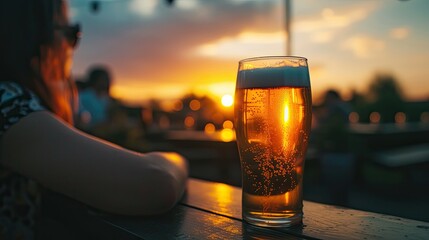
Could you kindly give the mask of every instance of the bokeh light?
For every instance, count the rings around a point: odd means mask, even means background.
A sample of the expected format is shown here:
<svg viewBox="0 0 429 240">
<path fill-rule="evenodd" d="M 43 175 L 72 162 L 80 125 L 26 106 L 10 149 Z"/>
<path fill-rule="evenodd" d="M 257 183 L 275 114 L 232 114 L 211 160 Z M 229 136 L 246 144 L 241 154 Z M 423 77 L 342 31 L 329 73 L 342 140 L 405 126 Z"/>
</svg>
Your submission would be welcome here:
<svg viewBox="0 0 429 240">
<path fill-rule="evenodd" d="M 214 133 L 216 130 L 216 128 L 214 124 L 212 123 L 207 123 L 204 128 L 205 133 L 210 134 Z"/>
<path fill-rule="evenodd" d="M 227 120 L 223 122 L 223 128 L 226 129 L 232 129 L 233 127 L 233 122 L 229 120 Z"/>
<path fill-rule="evenodd" d="M 356 112 L 351 112 L 348 117 L 349 118 L 349 122 L 352 123 L 358 123 L 359 121 L 359 114 Z"/>
<path fill-rule="evenodd" d="M 379 123 L 381 119 L 381 115 L 377 112 L 372 112 L 369 117 L 370 118 L 370 122 L 373 123 Z"/>
<path fill-rule="evenodd" d="M 194 111 L 198 111 L 201 107 L 201 104 L 199 100 L 193 99 L 194 100 L 190 101 L 189 106 L 190 109 Z"/>
<path fill-rule="evenodd" d="M 191 116 L 187 116 L 184 121 L 184 124 L 186 128 L 192 128 L 195 124 L 195 119 Z"/>
<path fill-rule="evenodd" d="M 221 132 L 221 140 L 224 142 L 230 142 L 234 140 L 234 131 L 231 129 L 223 129 Z"/>
<path fill-rule="evenodd" d="M 402 112 L 399 112 L 395 114 L 395 123 L 400 124 L 404 124 L 406 121 L 406 114 Z"/>
<path fill-rule="evenodd" d="M 429 112 L 423 112 L 420 116 L 420 118 L 421 122 L 425 123 L 429 123 Z"/>
</svg>

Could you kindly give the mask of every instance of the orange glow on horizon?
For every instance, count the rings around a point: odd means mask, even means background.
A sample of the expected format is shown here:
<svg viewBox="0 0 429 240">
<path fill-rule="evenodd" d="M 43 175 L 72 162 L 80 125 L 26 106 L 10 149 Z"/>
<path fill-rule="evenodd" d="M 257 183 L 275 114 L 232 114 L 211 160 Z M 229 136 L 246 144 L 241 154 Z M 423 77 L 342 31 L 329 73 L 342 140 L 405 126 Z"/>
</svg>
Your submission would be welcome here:
<svg viewBox="0 0 429 240">
<path fill-rule="evenodd" d="M 205 78 L 203 82 L 196 84 L 191 87 L 183 84 L 179 85 L 171 84 L 167 85 L 161 84 L 144 83 L 138 84 L 113 84 L 111 88 L 111 96 L 127 104 L 136 105 L 146 105 L 152 100 L 163 102 L 165 101 L 169 102 L 168 111 L 179 111 L 183 109 L 183 104 L 180 99 L 189 94 L 193 94 L 200 97 L 206 96 L 212 99 L 219 104 L 219 106 L 230 108 L 233 104 L 233 96 L 235 89 L 235 80 L 219 81 L 219 79 L 226 78 L 221 75 L 215 77 Z M 189 107 L 191 110 L 198 111 L 202 106 L 198 99 L 193 99 L 196 101 L 191 101 Z M 129 81 L 136 81 L 138 80 L 123 79 Z"/>
</svg>

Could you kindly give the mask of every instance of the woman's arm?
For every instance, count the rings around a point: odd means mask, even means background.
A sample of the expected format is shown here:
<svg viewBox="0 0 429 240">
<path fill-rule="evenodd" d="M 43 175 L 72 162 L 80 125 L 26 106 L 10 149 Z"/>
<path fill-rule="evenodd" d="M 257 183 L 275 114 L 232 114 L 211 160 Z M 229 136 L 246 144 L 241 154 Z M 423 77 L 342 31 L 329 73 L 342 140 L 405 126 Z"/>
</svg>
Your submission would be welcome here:
<svg viewBox="0 0 429 240">
<path fill-rule="evenodd" d="M 176 153 L 156 153 L 142 154 L 133 152 L 81 132 L 71 127 L 49 112 L 45 111 L 31 113 L 22 119 L 8 130 L 1 139 L 0 160 L 3 165 L 23 175 L 34 179 L 49 189 L 59 192 L 92 206 L 108 212 L 131 215 L 144 215 L 162 213 L 173 207 L 183 194 L 186 183 L 188 171 L 186 160 Z"/>
</svg>

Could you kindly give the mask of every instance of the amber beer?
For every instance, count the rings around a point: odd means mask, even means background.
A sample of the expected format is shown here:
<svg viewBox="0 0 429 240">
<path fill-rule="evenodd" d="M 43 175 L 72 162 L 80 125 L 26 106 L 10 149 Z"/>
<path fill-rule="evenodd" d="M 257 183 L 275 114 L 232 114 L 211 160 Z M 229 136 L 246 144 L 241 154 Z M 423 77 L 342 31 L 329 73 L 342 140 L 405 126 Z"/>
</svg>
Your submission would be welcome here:
<svg viewBox="0 0 429 240">
<path fill-rule="evenodd" d="M 241 160 L 243 192 L 242 199 L 242 205 L 243 219 L 250 223 L 261 226 L 286 227 L 300 223 L 302 219 L 302 187 L 304 162 L 311 126 L 311 93 L 307 62 L 305 58 L 293 57 L 265 57 L 244 60 L 240 61 L 235 97 L 235 122 L 237 142 Z"/>
</svg>

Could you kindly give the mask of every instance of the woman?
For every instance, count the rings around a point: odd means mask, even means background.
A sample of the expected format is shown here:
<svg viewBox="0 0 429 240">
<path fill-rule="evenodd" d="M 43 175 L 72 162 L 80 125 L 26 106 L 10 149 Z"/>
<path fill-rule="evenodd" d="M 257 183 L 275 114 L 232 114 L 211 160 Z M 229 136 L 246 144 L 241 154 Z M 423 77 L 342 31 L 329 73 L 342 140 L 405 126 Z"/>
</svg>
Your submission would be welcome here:
<svg viewBox="0 0 429 240">
<path fill-rule="evenodd" d="M 185 159 L 174 153 L 155 153 L 142 154 L 130 151 L 85 134 L 72 127 L 72 88 L 69 79 L 73 49 L 79 37 L 79 26 L 70 26 L 67 19 L 67 7 L 62 0 L 9 0 L 2 3 L 0 10 L 0 31 L 3 35 L 0 39 L 0 232 L 0 239 L 14 238 L 17 232 L 31 229 L 39 201 L 37 184 L 56 191 L 96 208 L 113 213 L 132 215 L 144 215 L 157 214 L 167 211 L 174 206 L 184 192 L 187 175 L 187 165 Z"/>
</svg>

